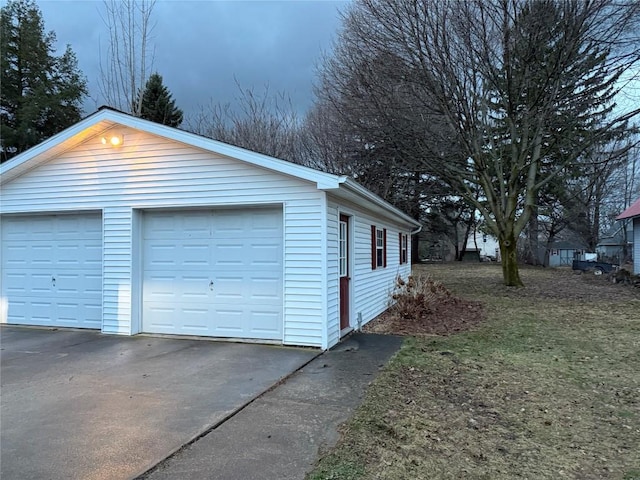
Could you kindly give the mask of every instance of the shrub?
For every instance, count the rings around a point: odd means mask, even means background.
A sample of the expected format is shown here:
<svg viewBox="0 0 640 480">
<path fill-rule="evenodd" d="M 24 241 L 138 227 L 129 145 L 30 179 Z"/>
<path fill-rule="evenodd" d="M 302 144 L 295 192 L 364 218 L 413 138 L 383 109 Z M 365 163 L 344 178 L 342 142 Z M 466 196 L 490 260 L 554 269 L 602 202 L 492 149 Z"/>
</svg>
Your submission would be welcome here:
<svg viewBox="0 0 640 480">
<path fill-rule="evenodd" d="M 391 297 L 390 307 L 394 314 L 403 319 L 419 318 L 428 313 L 432 312 L 435 307 L 440 304 L 450 302 L 453 298 L 451 292 L 439 282 L 432 279 L 430 275 L 421 274 L 417 276 L 409 276 L 406 281 L 398 275 Z"/>
</svg>

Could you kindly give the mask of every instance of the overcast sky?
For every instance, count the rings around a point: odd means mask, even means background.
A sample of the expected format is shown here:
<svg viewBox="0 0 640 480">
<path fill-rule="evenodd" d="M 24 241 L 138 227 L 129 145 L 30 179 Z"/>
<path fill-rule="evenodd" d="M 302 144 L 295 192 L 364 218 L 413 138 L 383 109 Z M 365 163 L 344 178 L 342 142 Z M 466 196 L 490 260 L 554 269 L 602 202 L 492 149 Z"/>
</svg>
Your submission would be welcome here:
<svg viewBox="0 0 640 480">
<path fill-rule="evenodd" d="M 254 87 L 257 93 L 262 93 L 266 84 L 272 93 L 286 91 L 299 113 L 304 113 L 312 103 L 312 89 L 316 68 L 323 53 L 329 51 L 340 25 L 339 10 L 343 10 L 349 2 L 342 1 L 268 1 L 158 0 L 153 11 L 154 22 L 153 41 L 155 46 L 154 69 L 162 75 L 164 82 L 187 117 L 209 102 L 233 103 L 239 94 L 234 78 L 245 88 Z M 54 30 L 57 37 L 57 46 L 61 52 L 66 44 L 70 44 L 77 55 L 80 68 L 88 79 L 91 98 L 85 102 L 86 114 L 90 113 L 102 104 L 97 86 L 101 50 L 104 57 L 108 45 L 106 27 L 100 15 L 105 13 L 102 0 L 37 0 L 43 15 L 46 31 Z"/>
</svg>

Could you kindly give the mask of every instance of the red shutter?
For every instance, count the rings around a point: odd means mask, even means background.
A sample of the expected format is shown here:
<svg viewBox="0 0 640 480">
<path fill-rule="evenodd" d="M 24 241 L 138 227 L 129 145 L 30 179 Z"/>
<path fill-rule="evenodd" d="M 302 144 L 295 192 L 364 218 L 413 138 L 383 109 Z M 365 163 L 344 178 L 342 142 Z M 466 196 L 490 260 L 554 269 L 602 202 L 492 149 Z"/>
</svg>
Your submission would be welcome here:
<svg viewBox="0 0 640 480">
<path fill-rule="evenodd" d="M 411 238 L 409 234 L 405 234 L 406 248 L 406 252 L 405 263 L 410 264 L 411 264 L 411 249 L 412 245 L 409 241 L 410 237 Z"/>
<path fill-rule="evenodd" d="M 387 230 L 383 228 L 383 267 L 386 268 L 387 266 Z"/>
<path fill-rule="evenodd" d="M 374 271 L 376 268 L 376 260 L 377 256 L 376 247 L 376 229 L 375 225 L 371 225 L 371 249 L 372 257 L 371 266 Z"/>
<path fill-rule="evenodd" d="M 402 233 L 399 233 L 399 263 L 401 264 L 403 263 L 402 254 L 402 250 L 403 246 L 402 241 Z"/>
</svg>

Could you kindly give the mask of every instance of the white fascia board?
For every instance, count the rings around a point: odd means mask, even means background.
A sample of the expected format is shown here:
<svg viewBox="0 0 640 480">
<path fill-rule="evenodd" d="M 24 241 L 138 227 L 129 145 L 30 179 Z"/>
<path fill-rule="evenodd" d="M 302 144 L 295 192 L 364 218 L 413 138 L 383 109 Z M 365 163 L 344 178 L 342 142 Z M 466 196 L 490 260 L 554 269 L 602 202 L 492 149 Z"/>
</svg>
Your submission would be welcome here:
<svg viewBox="0 0 640 480">
<path fill-rule="evenodd" d="M 388 216 L 401 220 L 417 229 L 421 228 L 421 224 L 417 221 L 385 200 L 360 185 L 349 177 L 344 176 L 339 178 L 341 186 L 338 191 L 343 188 L 354 193 L 360 198 L 364 199 L 378 208 L 386 212 Z"/>
</svg>

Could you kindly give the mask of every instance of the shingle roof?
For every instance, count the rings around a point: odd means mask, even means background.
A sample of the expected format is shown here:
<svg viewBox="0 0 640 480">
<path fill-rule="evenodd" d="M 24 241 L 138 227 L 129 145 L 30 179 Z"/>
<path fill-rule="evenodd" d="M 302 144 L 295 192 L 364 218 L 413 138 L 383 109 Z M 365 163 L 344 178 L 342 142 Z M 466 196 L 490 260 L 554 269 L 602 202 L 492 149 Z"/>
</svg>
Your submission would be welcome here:
<svg viewBox="0 0 640 480">
<path fill-rule="evenodd" d="M 638 216 L 640 216 L 640 198 L 638 198 L 634 203 L 617 217 L 616 216 L 616 220 L 620 220 L 628 218 L 632 218 Z"/>
</svg>

